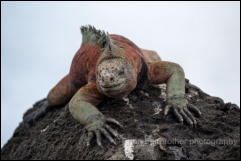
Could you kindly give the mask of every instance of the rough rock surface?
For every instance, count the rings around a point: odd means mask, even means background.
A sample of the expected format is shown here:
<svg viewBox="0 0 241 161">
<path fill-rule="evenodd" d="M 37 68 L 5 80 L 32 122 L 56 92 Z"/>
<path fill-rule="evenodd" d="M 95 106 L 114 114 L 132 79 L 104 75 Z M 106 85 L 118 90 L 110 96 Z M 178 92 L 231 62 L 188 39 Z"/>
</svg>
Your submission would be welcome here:
<svg viewBox="0 0 241 161">
<path fill-rule="evenodd" d="M 13 136 L 1 150 L 1 159 L 111 159 L 174 159 L 240 159 L 240 110 L 237 105 L 229 103 L 224 103 L 222 99 L 210 96 L 197 87 L 191 84 L 186 80 L 186 88 L 187 98 L 202 111 L 202 116 L 198 118 L 198 126 L 194 128 L 179 124 L 173 115 L 163 116 L 162 110 L 165 105 L 165 84 L 158 87 L 150 86 L 143 90 L 135 90 L 126 99 L 110 99 L 105 101 L 98 106 L 101 111 L 106 115 L 116 119 L 124 125 L 126 129 L 119 129 L 113 125 L 113 127 L 117 129 L 121 135 L 117 140 L 118 146 L 113 145 L 103 138 L 104 149 L 99 148 L 93 140 L 89 148 L 86 144 L 87 133 L 77 121 L 73 119 L 68 109 L 68 105 L 51 110 L 47 115 L 42 118 L 33 126 L 28 128 L 22 122 L 17 128 Z M 26 114 L 38 108 L 38 101 Z"/>
</svg>

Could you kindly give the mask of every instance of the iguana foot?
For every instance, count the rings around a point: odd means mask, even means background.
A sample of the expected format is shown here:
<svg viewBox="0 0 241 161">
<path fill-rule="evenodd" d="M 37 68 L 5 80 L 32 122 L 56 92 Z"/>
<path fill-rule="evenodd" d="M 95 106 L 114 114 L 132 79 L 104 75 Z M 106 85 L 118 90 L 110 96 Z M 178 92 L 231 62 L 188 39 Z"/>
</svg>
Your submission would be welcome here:
<svg viewBox="0 0 241 161">
<path fill-rule="evenodd" d="M 25 124 L 29 125 L 30 126 L 34 124 L 34 122 L 38 121 L 39 119 L 45 115 L 49 106 L 48 101 L 46 100 L 44 101 L 40 104 L 38 109 L 35 111 L 27 115 L 23 118 Z"/>
<path fill-rule="evenodd" d="M 119 127 L 123 128 L 123 127 L 119 122 L 112 118 L 108 118 L 104 119 L 102 118 L 98 118 L 96 122 L 94 122 L 90 125 L 87 125 L 86 128 L 88 132 L 88 135 L 87 146 L 90 146 L 90 143 L 92 139 L 96 136 L 96 141 L 98 146 L 103 147 L 102 144 L 102 139 L 101 134 L 105 136 L 112 144 L 116 145 L 116 143 L 112 136 L 117 137 L 119 136 L 118 132 L 110 127 L 107 123 L 112 123 L 119 126 Z"/>
<path fill-rule="evenodd" d="M 190 126 L 194 127 L 192 126 L 196 127 L 197 123 L 196 119 L 190 111 L 194 112 L 195 113 L 199 116 L 201 115 L 201 113 L 199 109 L 193 105 L 189 103 L 188 102 L 185 98 L 179 97 L 173 97 L 168 99 L 168 102 L 164 110 L 164 115 L 167 115 L 169 112 L 171 110 L 179 121 L 179 122 L 183 123 L 185 120 Z"/>
</svg>

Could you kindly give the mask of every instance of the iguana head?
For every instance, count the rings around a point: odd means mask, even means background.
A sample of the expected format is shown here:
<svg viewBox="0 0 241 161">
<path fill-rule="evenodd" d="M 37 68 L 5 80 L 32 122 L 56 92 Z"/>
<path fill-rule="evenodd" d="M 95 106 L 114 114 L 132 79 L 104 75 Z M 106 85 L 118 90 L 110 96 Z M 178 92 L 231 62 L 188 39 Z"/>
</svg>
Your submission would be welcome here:
<svg viewBox="0 0 241 161">
<path fill-rule="evenodd" d="M 134 89 L 136 85 L 136 80 L 132 65 L 131 64 L 125 56 L 125 49 L 110 42 L 109 46 L 105 48 L 102 52 L 102 54 L 98 62 L 97 69 L 97 85 L 100 90 L 107 96 L 116 98 L 125 96 L 126 95 Z"/>
</svg>

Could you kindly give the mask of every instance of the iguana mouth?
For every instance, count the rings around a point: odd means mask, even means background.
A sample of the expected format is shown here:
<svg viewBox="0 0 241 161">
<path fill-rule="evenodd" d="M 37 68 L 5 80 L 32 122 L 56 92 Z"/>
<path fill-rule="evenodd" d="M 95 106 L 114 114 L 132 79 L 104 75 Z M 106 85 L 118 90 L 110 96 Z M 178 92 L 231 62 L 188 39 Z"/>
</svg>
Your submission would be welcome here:
<svg viewBox="0 0 241 161">
<path fill-rule="evenodd" d="M 108 88 L 106 89 L 110 88 L 114 88 L 119 86 L 123 84 L 124 83 L 120 83 L 115 85 L 109 86 L 100 86 L 103 88 Z"/>
</svg>

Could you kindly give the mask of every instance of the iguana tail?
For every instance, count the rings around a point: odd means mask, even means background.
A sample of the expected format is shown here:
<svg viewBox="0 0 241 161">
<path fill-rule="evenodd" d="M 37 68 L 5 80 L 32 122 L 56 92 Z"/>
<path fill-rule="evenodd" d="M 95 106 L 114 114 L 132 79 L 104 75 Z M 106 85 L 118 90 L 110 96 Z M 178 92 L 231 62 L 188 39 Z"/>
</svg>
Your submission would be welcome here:
<svg viewBox="0 0 241 161">
<path fill-rule="evenodd" d="M 108 49 L 111 50 L 111 41 L 109 36 L 108 33 L 103 32 L 105 31 L 97 30 L 94 26 L 88 25 L 87 26 L 83 26 L 81 27 L 82 39 L 82 44 L 84 43 L 88 43 L 94 45 L 92 44 L 97 44 L 102 48 L 100 49 L 105 50 L 106 48 L 110 48 Z"/>
</svg>

